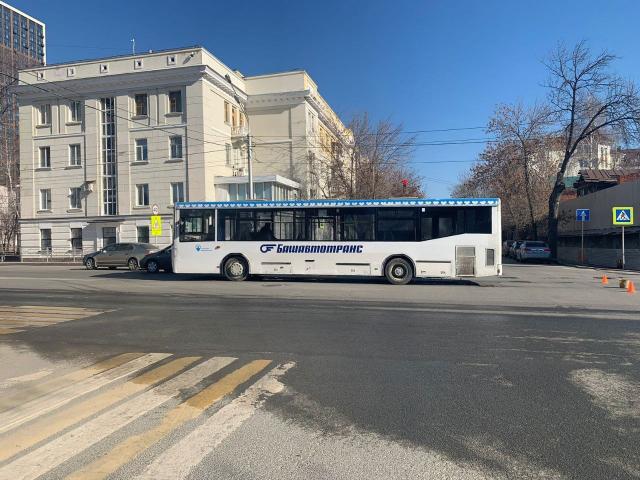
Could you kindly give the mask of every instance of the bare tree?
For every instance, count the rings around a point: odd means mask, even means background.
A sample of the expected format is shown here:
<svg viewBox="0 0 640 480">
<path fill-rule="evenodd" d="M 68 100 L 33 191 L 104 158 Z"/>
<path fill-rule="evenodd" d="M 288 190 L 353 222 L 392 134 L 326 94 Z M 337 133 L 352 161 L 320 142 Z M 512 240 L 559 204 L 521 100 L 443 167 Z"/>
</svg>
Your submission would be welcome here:
<svg viewBox="0 0 640 480">
<path fill-rule="evenodd" d="M 611 72 L 611 67 L 616 57 L 606 52 L 594 55 L 583 41 L 570 50 L 559 45 L 546 63 L 550 78 L 547 84 L 549 99 L 554 114 L 557 128 L 563 140 L 563 155 L 555 176 L 555 181 L 548 200 L 548 219 L 549 241 L 554 257 L 557 252 L 558 222 L 560 197 L 565 188 L 564 178 L 567 167 L 577 149 L 594 134 L 608 132 L 617 135 L 626 142 L 640 138 L 640 100 L 635 85 Z"/>
<path fill-rule="evenodd" d="M 367 113 L 353 116 L 346 129 L 341 130 L 333 129 L 337 134 L 333 142 L 330 157 L 322 162 L 316 170 L 329 176 L 328 179 L 318 178 L 316 182 L 321 188 L 324 184 L 323 195 L 338 198 L 384 198 L 406 196 L 422 196 L 422 179 L 411 164 L 414 150 L 415 137 L 403 134 L 401 125 L 385 120 L 372 124 Z"/>
<path fill-rule="evenodd" d="M 549 109 L 544 106 L 537 104 L 530 108 L 526 108 L 520 102 L 512 105 L 502 104 L 498 106 L 488 125 L 488 132 L 494 134 L 503 151 L 516 160 L 518 165 L 522 170 L 524 191 L 527 201 L 527 208 L 529 216 L 530 230 L 534 239 L 538 239 L 538 233 L 534 195 L 532 181 L 532 169 L 536 167 L 535 163 L 539 158 L 545 130 L 549 122 Z"/>
<path fill-rule="evenodd" d="M 538 141 L 527 147 L 531 149 L 531 156 L 529 160 L 528 179 L 526 178 L 520 155 L 520 150 L 515 143 L 501 142 L 488 145 L 479 156 L 478 160 L 453 191 L 454 196 L 467 197 L 500 197 L 502 205 L 502 221 L 503 229 L 511 239 L 517 237 L 523 238 L 534 234 L 531 225 L 535 225 L 537 233 L 542 233 L 542 222 L 547 213 L 547 201 L 551 186 L 548 180 L 552 173 L 552 165 L 544 155 L 546 147 L 544 141 Z M 531 196 L 526 195 L 527 185 Z"/>
</svg>

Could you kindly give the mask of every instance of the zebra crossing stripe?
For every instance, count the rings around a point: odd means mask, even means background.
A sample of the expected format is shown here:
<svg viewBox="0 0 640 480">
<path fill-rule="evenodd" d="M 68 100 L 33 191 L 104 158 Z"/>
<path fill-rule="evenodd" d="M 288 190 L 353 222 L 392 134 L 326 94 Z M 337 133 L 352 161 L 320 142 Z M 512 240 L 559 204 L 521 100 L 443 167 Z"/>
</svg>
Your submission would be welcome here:
<svg viewBox="0 0 640 480">
<path fill-rule="evenodd" d="M 6 432 L 32 419 L 51 411 L 68 403 L 73 400 L 133 374 L 161 360 L 170 356 L 170 354 L 162 353 L 151 353 L 130 361 L 124 364 L 58 390 L 15 407 L 0 414 L 0 433 Z"/>
<path fill-rule="evenodd" d="M 119 366 L 130 361 L 143 356 L 143 353 L 124 353 L 71 372 L 60 377 L 50 378 L 36 382 L 28 382 L 15 388 L 2 393 L 0 397 L 0 412 L 8 409 L 16 405 L 23 404 L 37 398 L 71 384 L 93 376 L 105 371 Z"/>
<path fill-rule="evenodd" d="M 198 417 L 205 410 L 267 367 L 272 362 L 268 360 L 255 360 L 231 373 L 189 398 L 179 405 L 167 412 L 156 427 L 128 438 L 94 461 L 67 477 L 68 480 L 83 480 L 102 479 L 108 476 L 133 459 L 148 448 L 168 435 L 183 424 Z"/>
<path fill-rule="evenodd" d="M 108 408 L 125 399 L 143 391 L 170 378 L 200 359 L 200 357 L 182 357 L 157 367 L 139 376 L 113 387 L 106 391 L 74 404 L 72 408 L 64 408 L 38 418 L 7 435 L 0 437 L 0 462 L 6 461 L 26 449 L 32 447 L 58 433 Z M 12 480 L 16 480 L 12 475 Z"/>
<path fill-rule="evenodd" d="M 209 453 L 253 415 L 263 405 L 267 398 L 283 390 L 284 386 L 278 379 L 296 364 L 288 363 L 273 369 L 254 384 L 238 397 L 222 408 L 198 427 L 156 458 L 136 479 L 141 480 L 175 480 L 187 478 L 192 468 L 198 465 Z"/>
<path fill-rule="evenodd" d="M 82 424 L 8 464 L 0 469 L 0 478 L 6 472 L 13 480 L 20 479 L 34 479 L 45 474 L 79 453 L 80 448 L 86 449 L 180 394 L 181 390 L 194 387 L 205 378 L 213 374 L 233 362 L 236 358 L 226 357 L 214 357 L 145 392 Z"/>
</svg>

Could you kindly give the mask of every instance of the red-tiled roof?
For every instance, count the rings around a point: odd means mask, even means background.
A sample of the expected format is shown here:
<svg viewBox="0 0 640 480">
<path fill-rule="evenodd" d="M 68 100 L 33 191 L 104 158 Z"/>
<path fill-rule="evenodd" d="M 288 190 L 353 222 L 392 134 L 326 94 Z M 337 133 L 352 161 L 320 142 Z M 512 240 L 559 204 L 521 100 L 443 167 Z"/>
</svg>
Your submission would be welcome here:
<svg viewBox="0 0 640 480">
<path fill-rule="evenodd" d="M 583 169 L 579 171 L 580 178 L 577 183 L 586 182 L 588 183 L 593 182 L 617 183 L 619 178 L 620 177 L 640 173 L 640 170 L 634 169 L 617 168 L 609 170 L 599 169 Z"/>
</svg>

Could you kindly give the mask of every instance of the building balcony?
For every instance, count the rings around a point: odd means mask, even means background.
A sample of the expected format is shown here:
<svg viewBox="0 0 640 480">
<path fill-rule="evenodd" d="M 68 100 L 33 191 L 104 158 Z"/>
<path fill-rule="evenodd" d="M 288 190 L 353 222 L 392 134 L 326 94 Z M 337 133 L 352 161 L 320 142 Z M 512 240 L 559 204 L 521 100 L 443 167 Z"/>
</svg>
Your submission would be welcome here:
<svg viewBox="0 0 640 480">
<path fill-rule="evenodd" d="M 246 125 L 242 125 L 244 126 L 232 126 L 231 129 L 231 135 L 232 139 L 248 136 L 248 129 Z"/>
</svg>

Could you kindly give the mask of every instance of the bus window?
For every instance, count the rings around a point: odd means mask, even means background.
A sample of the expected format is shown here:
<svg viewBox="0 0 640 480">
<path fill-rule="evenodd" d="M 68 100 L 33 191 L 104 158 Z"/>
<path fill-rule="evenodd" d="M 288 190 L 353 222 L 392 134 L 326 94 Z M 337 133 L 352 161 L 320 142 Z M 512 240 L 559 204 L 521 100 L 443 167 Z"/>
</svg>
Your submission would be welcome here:
<svg viewBox="0 0 640 480">
<path fill-rule="evenodd" d="M 404 208 L 400 209 L 394 208 L 378 208 L 378 218 L 376 236 L 376 241 L 416 241 L 416 211 L 412 208 Z"/>
<path fill-rule="evenodd" d="M 315 241 L 334 241 L 336 237 L 335 232 L 335 210 L 331 209 L 325 209 L 311 210 L 307 210 L 307 222 L 309 230 L 308 240 Z"/>
<path fill-rule="evenodd" d="M 429 214 L 423 213 L 421 220 L 421 238 L 424 242 L 424 240 L 430 240 L 435 238 L 433 216 Z"/>
<path fill-rule="evenodd" d="M 338 212 L 338 218 L 340 229 L 340 240 L 347 241 L 373 241 L 375 233 L 375 210 L 371 209 L 343 209 Z"/>
<path fill-rule="evenodd" d="M 180 242 L 187 242 L 210 241 L 215 240 L 215 233 L 214 216 L 215 214 L 213 210 L 182 210 L 180 214 L 179 227 L 179 238 Z"/>
<path fill-rule="evenodd" d="M 491 207 L 436 207 L 434 208 L 424 208 L 421 214 L 421 240 L 427 240 L 440 238 L 467 233 L 491 233 Z"/>
<path fill-rule="evenodd" d="M 300 228 L 300 222 L 296 223 L 296 212 L 289 210 L 275 210 L 273 217 L 273 230 L 275 239 L 280 240 L 295 240 L 299 237 L 296 234 L 296 227 Z M 304 223 L 302 222 L 301 226 L 303 227 Z"/>
</svg>

